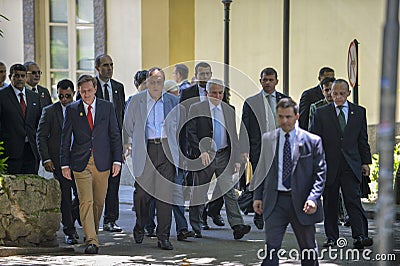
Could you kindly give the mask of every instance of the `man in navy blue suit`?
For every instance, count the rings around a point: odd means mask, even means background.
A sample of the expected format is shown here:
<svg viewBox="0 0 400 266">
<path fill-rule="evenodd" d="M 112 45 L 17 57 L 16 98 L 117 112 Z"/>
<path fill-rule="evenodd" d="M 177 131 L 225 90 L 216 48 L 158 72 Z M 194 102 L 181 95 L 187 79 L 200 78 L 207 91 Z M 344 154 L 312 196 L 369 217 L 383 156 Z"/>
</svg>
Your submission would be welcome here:
<svg viewBox="0 0 400 266">
<path fill-rule="evenodd" d="M 266 245 L 267 249 L 265 258 L 262 265 L 279 265 L 278 255 L 287 226 L 290 222 L 302 254 L 307 255 L 301 258 L 303 265 L 319 265 L 316 256 L 318 251 L 315 239 L 315 224 L 323 220 L 321 197 L 324 187 L 326 175 L 326 166 L 321 138 L 298 127 L 296 123 L 299 118 L 298 105 L 291 98 L 284 98 L 278 102 L 276 110 L 277 121 L 280 128 L 266 133 L 262 136 L 262 148 L 260 158 L 251 185 L 255 187 L 253 205 L 255 212 L 264 216 L 265 224 Z M 311 252 L 303 252 L 304 249 Z"/>
<path fill-rule="evenodd" d="M 73 171 L 78 191 L 78 195 L 80 200 L 80 215 L 83 228 L 88 246 L 85 250 L 85 254 L 97 254 L 99 244 L 97 235 L 101 216 L 108 185 L 108 179 L 111 170 L 111 178 L 117 176 L 121 169 L 122 157 L 122 141 L 114 108 L 112 103 L 95 97 L 97 86 L 97 82 L 95 78 L 89 75 L 82 75 L 78 81 L 79 92 L 83 98 L 67 106 L 65 118 L 63 126 L 61 142 L 61 158 L 60 162 L 63 176 L 71 181 L 71 170 Z"/>
</svg>

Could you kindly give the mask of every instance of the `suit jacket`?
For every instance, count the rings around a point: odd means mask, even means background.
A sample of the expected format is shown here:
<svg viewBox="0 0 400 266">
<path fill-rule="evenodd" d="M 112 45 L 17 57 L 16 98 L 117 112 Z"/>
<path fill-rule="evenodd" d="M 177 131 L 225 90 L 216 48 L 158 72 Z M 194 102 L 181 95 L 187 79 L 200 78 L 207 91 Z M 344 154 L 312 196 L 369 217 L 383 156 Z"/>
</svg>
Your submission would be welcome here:
<svg viewBox="0 0 400 266">
<path fill-rule="evenodd" d="M 109 170 L 113 162 L 122 162 L 122 146 L 121 135 L 115 113 L 114 108 L 112 103 L 101 99 L 96 98 L 94 125 L 93 131 L 91 131 L 84 108 L 82 99 L 67 105 L 65 118 L 62 131 L 61 142 L 61 147 L 60 162 L 61 166 L 68 166 L 74 171 L 80 172 L 84 170 L 88 163 L 90 157 L 93 149 L 93 155 L 96 168 L 100 171 L 104 171 Z M 72 134 L 73 136 L 73 141 L 71 146 Z"/>
<path fill-rule="evenodd" d="M 192 105 L 189 111 L 187 128 L 188 136 L 188 143 L 191 151 L 190 158 L 195 159 L 199 157 L 202 152 L 208 152 L 209 154 L 215 152 L 212 146 L 213 130 L 213 125 L 209 100 L 201 102 Z M 230 160 L 232 168 L 233 171 L 233 163 L 240 162 L 240 155 L 239 144 L 236 127 L 236 123 L 235 108 L 232 106 L 222 102 L 222 107 L 225 123 L 228 145 L 231 149 L 231 156 L 233 156 L 232 160 Z M 196 165 L 194 169 L 198 169 Z M 201 169 L 201 165 L 199 165 Z"/>
<path fill-rule="evenodd" d="M 261 142 L 262 134 L 266 132 L 270 131 L 276 128 L 274 120 L 273 113 L 271 112 L 266 113 L 266 109 L 264 103 L 264 95 L 262 91 L 257 94 L 246 99 L 243 106 L 242 117 L 242 123 L 240 129 L 240 134 L 241 152 L 245 152 L 249 153 L 250 161 L 253 165 L 257 165 L 261 150 Z M 276 98 L 277 104 L 280 99 L 289 97 L 284 94 L 276 92 Z"/>
<path fill-rule="evenodd" d="M 14 92 L 13 88 L 10 84 L 8 87 L 0 90 L 0 141 L 4 141 L 4 154 L 0 156 L 3 158 L 8 157 L 14 159 L 22 158 L 25 144 L 25 137 L 27 137 L 35 157 L 39 161 L 39 156 L 36 143 L 36 132 L 41 113 L 40 100 L 38 94 L 28 89 L 25 89 L 26 101 L 26 117 L 24 118 L 20 104 Z"/>
<path fill-rule="evenodd" d="M 123 84 L 113 79 L 111 79 L 112 94 L 115 111 L 117 118 L 118 124 L 120 131 L 122 131 L 125 108 L 125 97 L 124 88 Z M 104 89 L 100 87 L 100 82 L 97 76 L 97 83 L 98 85 L 96 93 L 96 97 L 102 99 L 104 99 L 103 90 Z"/>
<path fill-rule="evenodd" d="M 320 85 L 319 84 L 315 87 L 311 88 L 307 90 L 302 93 L 299 105 L 300 115 L 299 122 L 299 126 L 304 129 L 308 131 L 309 124 L 308 126 L 310 105 L 322 99 L 324 99 Z"/>
<path fill-rule="evenodd" d="M 133 96 L 128 104 L 125 114 L 124 121 L 124 128 L 128 136 L 132 138 L 132 152 L 133 172 L 133 176 L 138 177 L 142 175 L 145 167 L 146 160 L 147 142 L 148 138 L 146 134 L 147 108 L 147 90 L 139 93 Z M 177 141 L 180 128 L 184 120 L 185 113 L 184 112 L 184 108 L 178 104 L 179 98 L 168 93 L 163 93 L 164 119 L 164 130 L 167 136 L 169 149 L 172 155 L 172 159 L 175 166 L 179 166 L 180 162 L 179 149 L 178 141 Z"/>
<path fill-rule="evenodd" d="M 52 104 L 53 103 L 49 92 L 48 89 L 39 85 L 37 85 L 37 93 L 39 94 L 41 106 L 43 108 L 47 106 Z"/>
<path fill-rule="evenodd" d="M 337 175 L 339 168 L 340 156 L 343 155 L 346 161 L 359 181 L 361 182 L 362 174 L 361 164 L 371 164 L 371 156 L 370 147 L 368 143 L 367 125 L 366 118 L 366 110 L 362 107 L 348 102 L 349 109 L 347 122 L 344 133 L 341 131 L 334 103 L 325 106 L 317 109 L 314 115 L 313 123 L 310 131 L 322 137 L 323 145 L 325 151 L 328 168 L 327 177 L 327 186 L 333 183 Z"/>
<path fill-rule="evenodd" d="M 321 200 L 321 196 L 323 192 L 326 176 L 326 165 L 321 138 L 297 127 L 293 153 L 293 165 L 291 181 L 291 197 L 295 212 L 299 221 L 303 225 L 310 225 L 323 221 L 323 212 Z M 273 211 L 277 201 L 278 195 L 278 153 L 280 129 L 265 133 L 262 140 L 263 144 L 263 149 L 261 153 L 260 160 L 251 183 L 252 189 L 256 188 L 254 192 L 254 200 L 262 200 L 264 210 L 263 214 L 265 220 L 270 216 Z M 315 214 L 310 215 L 303 212 L 304 203 L 308 200 L 313 200 L 317 205 L 317 210 Z"/>
<path fill-rule="evenodd" d="M 50 159 L 54 164 L 56 177 L 62 177 L 60 162 L 60 156 L 61 136 L 64 117 L 63 116 L 61 102 L 57 102 L 53 104 L 44 108 L 40 119 L 38 128 L 37 133 L 37 144 L 40 156 L 42 163 Z"/>
</svg>

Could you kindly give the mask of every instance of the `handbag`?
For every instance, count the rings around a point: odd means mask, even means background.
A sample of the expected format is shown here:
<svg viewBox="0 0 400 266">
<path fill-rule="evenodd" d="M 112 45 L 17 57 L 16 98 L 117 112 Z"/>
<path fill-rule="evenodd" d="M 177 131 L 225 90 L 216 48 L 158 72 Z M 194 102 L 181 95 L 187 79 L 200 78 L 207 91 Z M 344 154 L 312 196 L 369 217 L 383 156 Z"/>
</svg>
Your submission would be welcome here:
<svg viewBox="0 0 400 266">
<path fill-rule="evenodd" d="M 241 194 L 237 199 L 239 207 L 244 214 L 246 215 L 249 213 L 254 213 L 253 204 L 253 191 L 246 190 L 241 193 Z"/>
</svg>

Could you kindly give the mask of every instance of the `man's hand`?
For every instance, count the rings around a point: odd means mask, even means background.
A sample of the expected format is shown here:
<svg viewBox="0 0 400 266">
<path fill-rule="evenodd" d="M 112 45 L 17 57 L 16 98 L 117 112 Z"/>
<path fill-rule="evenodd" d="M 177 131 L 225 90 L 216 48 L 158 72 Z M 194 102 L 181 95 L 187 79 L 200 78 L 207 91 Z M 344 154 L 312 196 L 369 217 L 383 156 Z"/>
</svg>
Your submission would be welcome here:
<svg viewBox="0 0 400 266">
<path fill-rule="evenodd" d="M 317 206 L 315 202 L 311 200 L 307 200 L 304 205 L 303 211 L 307 214 L 314 214 L 316 212 L 317 208 Z"/>
<path fill-rule="evenodd" d="M 114 163 L 112 167 L 112 177 L 115 177 L 120 172 L 121 166 L 122 165 L 116 164 Z"/>
<path fill-rule="evenodd" d="M 44 163 L 44 167 L 46 171 L 50 172 L 54 172 L 55 168 L 53 163 L 50 159 L 50 161 L 46 161 L 48 162 Z"/>
<path fill-rule="evenodd" d="M 362 167 L 362 174 L 365 176 L 369 176 L 370 174 L 370 168 L 368 164 L 363 164 Z"/>
<path fill-rule="evenodd" d="M 69 167 L 64 167 L 66 168 L 62 168 L 62 173 L 65 178 L 69 180 L 72 180 L 71 173 L 71 171 Z"/>
<path fill-rule="evenodd" d="M 242 160 L 245 164 L 249 159 L 249 154 L 247 153 L 243 153 L 241 154 Z"/>
<path fill-rule="evenodd" d="M 263 211 L 262 202 L 262 200 L 254 200 L 253 203 L 253 208 L 255 212 L 256 213 L 260 215 L 262 215 Z"/>
<path fill-rule="evenodd" d="M 204 153 L 201 153 L 200 157 L 203 165 L 206 166 L 210 164 L 210 157 L 208 153 L 206 152 L 202 152 Z"/>
<path fill-rule="evenodd" d="M 235 163 L 234 166 L 234 172 L 236 173 L 240 171 L 240 165 L 241 167 L 240 163 Z"/>
</svg>

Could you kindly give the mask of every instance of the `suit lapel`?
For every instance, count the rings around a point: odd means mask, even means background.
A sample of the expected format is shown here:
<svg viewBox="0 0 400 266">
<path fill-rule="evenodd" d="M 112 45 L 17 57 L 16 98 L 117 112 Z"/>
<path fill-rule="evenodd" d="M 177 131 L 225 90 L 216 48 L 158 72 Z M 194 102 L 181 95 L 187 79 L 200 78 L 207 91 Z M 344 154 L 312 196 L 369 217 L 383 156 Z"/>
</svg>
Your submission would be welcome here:
<svg viewBox="0 0 400 266">
<path fill-rule="evenodd" d="M 58 102 L 58 105 L 57 103 L 55 110 L 56 108 L 56 114 L 58 122 L 59 122 L 60 128 L 62 128 L 63 124 L 64 117 L 63 116 L 62 107 L 60 102 Z"/>
<path fill-rule="evenodd" d="M 96 77 L 97 82 L 97 86 L 96 97 L 103 99 L 104 99 L 103 90 L 101 89 L 103 89 L 101 85 L 100 80 L 97 78 Z"/>
<path fill-rule="evenodd" d="M 337 114 L 336 112 L 334 103 L 331 103 L 329 110 L 331 118 L 331 120 L 335 125 L 336 130 L 338 131 L 341 136 L 343 133 L 340 126 Z"/>
<path fill-rule="evenodd" d="M 258 98 L 257 96 L 256 98 L 255 105 L 250 107 L 253 108 L 257 108 L 255 113 L 258 114 L 259 114 L 260 117 L 256 116 L 257 119 L 260 119 L 261 126 L 262 132 L 267 132 L 267 118 L 266 109 L 264 101 L 264 95 L 262 91 L 261 91 Z"/>
<path fill-rule="evenodd" d="M 294 141 L 293 156 L 293 160 L 292 177 L 294 172 L 294 171 L 297 165 L 300 154 L 299 147 L 303 145 L 303 135 L 301 131 L 299 130 L 297 130 L 297 133 Z"/>
<path fill-rule="evenodd" d="M 162 98 L 164 102 L 163 105 L 164 115 L 164 119 L 166 119 L 168 114 L 169 114 L 172 108 L 173 103 L 172 105 L 171 101 L 172 100 L 168 97 L 166 93 L 164 93 L 163 98 Z"/>
<path fill-rule="evenodd" d="M 349 128 L 354 128 L 352 127 L 347 125 L 349 125 L 354 122 L 355 116 L 355 112 L 354 105 L 349 102 L 348 103 L 348 118 L 344 132 L 345 130 L 345 134 L 348 129 Z"/>
<path fill-rule="evenodd" d="M 148 116 L 147 109 L 147 92 L 143 92 L 145 93 L 142 93 L 141 98 L 139 102 L 139 108 L 141 123 L 142 126 L 143 124 L 143 128 L 145 131 L 146 133 L 145 127 L 146 129 L 146 121 Z M 147 135 L 146 138 L 147 140 Z"/>
<path fill-rule="evenodd" d="M 91 131 L 87 117 L 86 113 L 85 112 L 83 101 L 81 98 L 80 101 L 78 105 L 78 110 L 79 116 L 82 120 L 81 121 L 87 128 L 88 132 L 92 132 Z M 96 107 L 97 109 L 97 106 Z"/>
<path fill-rule="evenodd" d="M 8 92 L 8 96 L 10 101 L 17 111 L 22 118 L 23 118 L 23 115 L 21 107 L 19 102 L 17 98 L 11 85 L 7 88 Z"/>
</svg>

